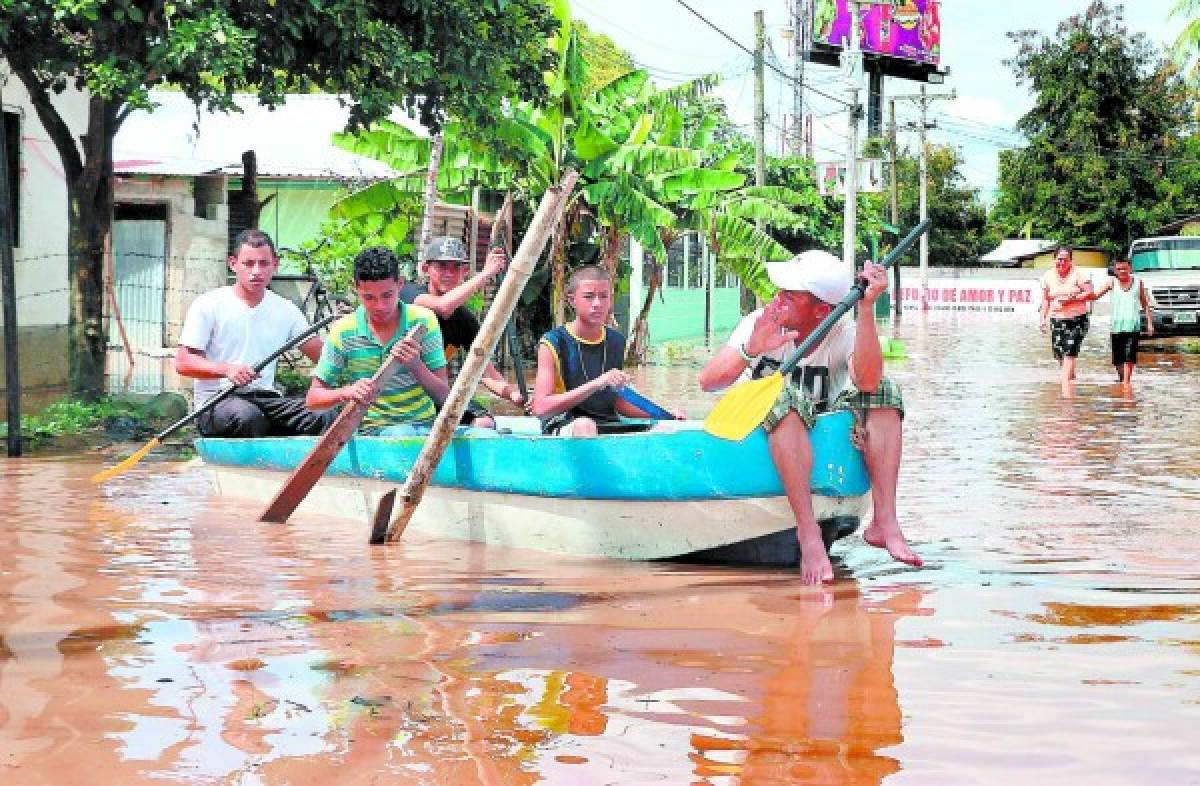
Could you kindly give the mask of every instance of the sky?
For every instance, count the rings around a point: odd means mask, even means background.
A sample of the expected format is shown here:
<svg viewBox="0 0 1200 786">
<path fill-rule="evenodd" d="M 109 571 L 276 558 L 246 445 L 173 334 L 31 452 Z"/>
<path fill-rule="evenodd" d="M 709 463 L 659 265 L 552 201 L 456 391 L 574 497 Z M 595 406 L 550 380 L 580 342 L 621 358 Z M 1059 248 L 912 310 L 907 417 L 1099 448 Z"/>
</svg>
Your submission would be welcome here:
<svg viewBox="0 0 1200 786">
<path fill-rule="evenodd" d="M 956 99 L 933 102 L 929 115 L 940 127 L 929 132 L 930 142 L 958 147 L 965 159 L 962 173 L 988 203 L 995 195 L 997 152 L 1023 144 L 1013 125 L 1032 104 L 1028 90 L 1015 84 L 1012 70 L 1002 62 L 1015 54 L 1015 45 L 1004 33 L 1029 28 L 1051 34 L 1062 20 L 1086 8 L 1088 0 L 943 0 L 941 5 L 942 65 L 951 71 L 944 85 L 927 85 L 929 93 L 956 91 Z M 719 72 L 723 80 L 716 93 L 725 99 L 735 122 L 751 132 L 753 119 L 752 57 L 701 21 L 676 0 L 571 0 L 572 13 L 594 30 L 605 33 L 651 73 L 659 85 L 667 86 L 703 73 Z M 763 10 L 768 40 L 783 71 L 792 74 L 790 49 L 779 33 L 789 22 L 788 0 L 686 0 L 687 4 L 749 49 L 753 48 L 753 12 Z M 1184 23 L 1168 16 L 1178 0 L 1133 0 L 1124 4 L 1125 25 L 1164 46 L 1173 43 Z M 814 156 L 818 161 L 845 158 L 845 115 L 833 99 L 810 93 L 808 99 L 814 115 Z M 792 107 L 792 83 L 766 68 L 767 148 L 780 152 L 780 130 Z M 841 99 L 844 85 L 836 68 L 806 65 L 806 81 L 821 91 Z M 887 96 L 919 93 L 920 83 L 888 78 L 884 83 L 885 117 Z M 898 124 L 914 123 L 920 114 L 914 102 L 897 101 Z M 900 145 L 916 146 L 916 133 L 901 130 Z"/>
</svg>

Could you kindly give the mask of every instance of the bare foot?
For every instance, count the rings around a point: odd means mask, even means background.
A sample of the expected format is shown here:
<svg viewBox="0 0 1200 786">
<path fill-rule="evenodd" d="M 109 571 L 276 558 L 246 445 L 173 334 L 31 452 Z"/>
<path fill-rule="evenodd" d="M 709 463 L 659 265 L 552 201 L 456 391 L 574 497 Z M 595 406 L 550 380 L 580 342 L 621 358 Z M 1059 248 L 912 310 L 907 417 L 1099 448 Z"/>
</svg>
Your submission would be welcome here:
<svg viewBox="0 0 1200 786">
<path fill-rule="evenodd" d="M 833 570 L 822 541 L 818 538 L 815 542 L 807 545 L 801 540 L 801 572 L 803 583 L 811 585 L 819 585 L 833 580 Z"/>
<path fill-rule="evenodd" d="M 886 549 L 893 558 L 908 565 L 919 567 L 923 566 L 923 561 L 908 545 L 897 523 L 887 527 L 873 521 L 863 534 L 864 541 L 873 547 Z"/>
</svg>

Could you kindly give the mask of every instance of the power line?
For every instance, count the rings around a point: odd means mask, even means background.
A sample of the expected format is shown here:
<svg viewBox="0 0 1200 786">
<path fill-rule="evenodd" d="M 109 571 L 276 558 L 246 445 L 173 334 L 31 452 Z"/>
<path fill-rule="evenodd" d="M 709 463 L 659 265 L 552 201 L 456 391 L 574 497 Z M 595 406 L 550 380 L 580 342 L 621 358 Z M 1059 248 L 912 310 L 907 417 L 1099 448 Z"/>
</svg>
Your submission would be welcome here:
<svg viewBox="0 0 1200 786">
<path fill-rule="evenodd" d="M 683 0 L 675 0 L 693 15 L 712 29 L 749 55 L 754 56 L 753 51 L 748 48 L 690 6 Z M 836 102 L 846 109 L 850 109 L 851 105 L 846 101 L 814 88 L 808 85 L 802 85 L 802 89 L 806 90 Z M 789 82 L 795 83 L 795 78 L 780 69 L 773 63 L 766 63 L 772 70 L 777 72 L 782 77 Z"/>
<path fill-rule="evenodd" d="M 662 46 L 661 42 L 649 39 L 617 23 L 598 13 L 586 3 L 581 0 L 575 0 L 576 5 L 593 17 L 629 35 L 639 41 L 653 46 L 660 51 L 695 59 L 707 59 L 705 58 L 697 58 L 695 52 L 683 52 Z"/>
</svg>

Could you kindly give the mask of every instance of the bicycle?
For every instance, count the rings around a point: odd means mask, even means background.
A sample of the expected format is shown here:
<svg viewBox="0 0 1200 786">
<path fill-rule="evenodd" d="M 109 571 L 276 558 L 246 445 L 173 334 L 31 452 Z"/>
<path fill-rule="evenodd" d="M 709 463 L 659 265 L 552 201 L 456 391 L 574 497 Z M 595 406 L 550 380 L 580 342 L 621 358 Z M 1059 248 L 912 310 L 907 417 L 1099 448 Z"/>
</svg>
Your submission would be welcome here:
<svg viewBox="0 0 1200 786">
<path fill-rule="evenodd" d="M 329 291 L 313 267 L 312 256 L 324 246 L 329 238 L 325 238 L 314 248 L 309 250 L 279 247 L 279 255 L 302 259 L 304 263 L 304 272 L 296 274 L 276 274 L 271 283 L 296 284 L 302 287 L 307 283 L 307 287 L 301 299 L 290 298 L 300 309 L 310 324 L 314 324 L 331 315 L 337 313 Z M 279 359 L 293 375 L 299 373 L 298 365 L 307 359 L 297 351 L 287 352 Z"/>
<path fill-rule="evenodd" d="M 272 283 L 281 282 L 307 283 L 309 286 L 303 297 L 297 304 L 311 324 L 335 312 L 333 307 L 328 290 L 313 267 L 312 256 L 328 242 L 328 238 L 324 238 L 313 250 L 296 249 L 285 247 L 279 247 L 280 256 L 288 256 L 301 259 L 304 263 L 304 272 L 297 274 L 278 274 L 273 277 Z"/>
</svg>

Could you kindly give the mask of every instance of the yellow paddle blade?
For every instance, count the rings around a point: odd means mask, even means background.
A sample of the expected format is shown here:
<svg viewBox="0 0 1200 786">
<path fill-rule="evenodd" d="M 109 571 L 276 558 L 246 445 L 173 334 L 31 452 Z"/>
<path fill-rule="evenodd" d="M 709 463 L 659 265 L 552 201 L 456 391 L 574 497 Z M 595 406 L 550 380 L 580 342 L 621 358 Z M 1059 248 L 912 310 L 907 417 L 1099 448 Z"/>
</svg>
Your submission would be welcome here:
<svg viewBox="0 0 1200 786">
<path fill-rule="evenodd" d="M 762 423 L 783 389 L 785 379 L 778 372 L 761 378 L 741 383 L 724 395 L 704 421 L 704 430 L 719 438 L 735 441 L 741 441 Z"/>
<path fill-rule="evenodd" d="M 98 472 L 90 478 L 91 483 L 98 484 L 105 482 L 131 468 L 139 462 L 152 450 L 160 444 L 160 440 L 156 436 L 145 445 L 127 458 L 111 468 Z"/>
</svg>

